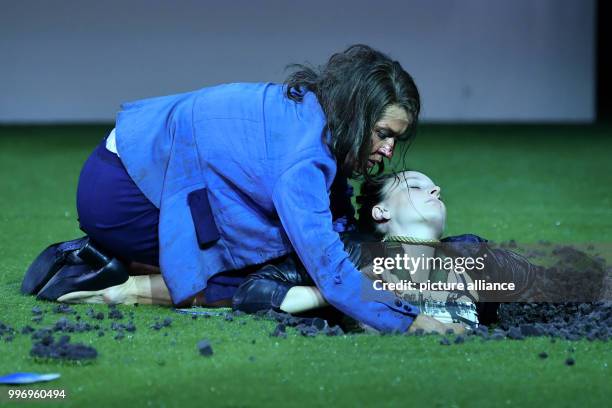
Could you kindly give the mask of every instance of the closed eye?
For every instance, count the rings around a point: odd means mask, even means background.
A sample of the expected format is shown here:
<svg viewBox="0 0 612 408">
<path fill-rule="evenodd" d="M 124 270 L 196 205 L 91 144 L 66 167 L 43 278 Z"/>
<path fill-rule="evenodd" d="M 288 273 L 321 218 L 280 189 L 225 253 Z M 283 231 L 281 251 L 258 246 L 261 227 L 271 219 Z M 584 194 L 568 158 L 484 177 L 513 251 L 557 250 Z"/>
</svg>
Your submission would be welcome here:
<svg viewBox="0 0 612 408">
<path fill-rule="evenodd" d="M 392 135 L 386 132 L 379 130 L 377 130 L 377 136 L 381 139 L 385 139 L 390 137 L 394 137 Z"/>
</svg>

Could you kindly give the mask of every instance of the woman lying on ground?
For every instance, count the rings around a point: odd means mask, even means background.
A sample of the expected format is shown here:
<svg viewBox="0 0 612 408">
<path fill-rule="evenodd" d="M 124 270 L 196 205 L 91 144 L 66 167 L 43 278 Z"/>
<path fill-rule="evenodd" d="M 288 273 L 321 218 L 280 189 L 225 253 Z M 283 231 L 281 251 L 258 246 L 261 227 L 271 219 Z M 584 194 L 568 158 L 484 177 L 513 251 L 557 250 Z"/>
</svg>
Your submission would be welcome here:
<svg viewBox="0 0 612 408">
<path fill-rule="evenodd" d="M 462 235 L 441 239 L 445 227 L 446 209 L 440 198 L 440 188 L 426 175 L 411 170 L 397 174 L 390 174 L 363 183 L 357 200 L 360 204 L 358 221 L 360 233 L 343 233 L 345 249 L 363 274 L 369 277 L 374 288 L 392 290 L 401 297 L 420 308 L 422 313 L 445 323 L 463 323 L 471 326 L 479 323 L 489 324 L 497 321 L 499 305 L 509 302 L 547 303 L 590 302 L 599 299 L 606 267 L 584 253 L 568 246 L 552 251 L 557 262 L 548 268 L 535 265 L 515 252 L 489 244 L 486 240 L 474 235 Z M 233 296 L 233 308 L 253 313 L 259 310 L 271 309 L 294 313 L 302 312 L 325 306 L 325 299 L 314 285 L 296 257 L 291 257 L 279 264 L 269 265 L 249 276 Z"/>
<path fill-rule="evenodd" d="M 484 258 L 486 267 L 474 273 L 478 278 L 488 276 L 490 281 L 516 284 L 516 289 L 510 293 L 501 294 L 494 300 L 509 299 L 510 294 L 516 295 L 520 288 L 529 288 L 536 267 L 510 251 L 490 249 L 480 237 L 466 235 L 440 240 L 445 226 L 446 208 L 440 197 L 440 188 L 422 173 L 409 171 L 382 177 L 363 184 L 360 200 L 360 233 L 345 233 L 342 238 L 350 259 L 369 279 L 369 284 L 382 290 L 383 284 L 410 281 L 416 284 L 430 282 L 462 283 L 465 290 L 394 290 L 402 298 L 420 305 L 424 315 L 429 314 L 436 319 L 428 325 L 429 330 L 443 331 L 448 328 L 461 331 L 455 323 L 474 325 L 478 322 L 474 307 L 482 296 L 482 291 L 466 289 L 474 281 L 467 271 L 448 270 L 425 261 L 415 268 L 394 268 L 388 269 L 377 267 L 380 263 L 375 259 L 419 259 L 433 259 Z M 290 255 L 279 259 L 255 271 L 234 286 L 228 285 L 227 290 L 233 290 L 233 308 L 251 313 L 268 309 L 293 313 L 299 313 L 326 306 L 326 301 L 309 276 L 296 255 Z M 83 291 L 66 294 L 57 300 L 64 302 L 130 304 L 136 303 L 171 304 L 171 298 L 161 275 L 131 276 L 124 284 L 97 291 Z M 362 296 L 367 297 L 368 290 Z"/>
<path fill-rule="evenodd" d="M 470 325 L 478 323 L 476 307 L 481 314 L 493 314 L 498 302 L 523 299 L 528 296 L 539 268 L 513 252 L 489 247 L 484 239 L 474 235 L 463 235 L 441 239 L 445 227 L 446 207 L 440 199 L 440 187 L 424 174 L 414 171 L 407 171 L 397 174 L 390 174 L 362 184 L 361 195 L 357 198 L 359 203 L 359 233 L 345 233 L 342 238 L 350 258 L 371 281 L 371 285 L 378 290 L 392 290 L 401 297 L 421 308 L 421 312 L 445 323 L 464 323 Z M 266 266 L 248 277 L 235 294 L 233 300 L 234 308 L 249 312 L 265 309 L 272 309 L 295 313 L 326 306 L 325 299 L 312 283 L 298 259 L 291 257 L 282 263 Z M 484 289 L 483 278 L 491 287 Z M 482 316 L 487 320 L 491 320 L 491 316 Z M 490 290 L 493 285 L 499 290 Z"/>
</svg>

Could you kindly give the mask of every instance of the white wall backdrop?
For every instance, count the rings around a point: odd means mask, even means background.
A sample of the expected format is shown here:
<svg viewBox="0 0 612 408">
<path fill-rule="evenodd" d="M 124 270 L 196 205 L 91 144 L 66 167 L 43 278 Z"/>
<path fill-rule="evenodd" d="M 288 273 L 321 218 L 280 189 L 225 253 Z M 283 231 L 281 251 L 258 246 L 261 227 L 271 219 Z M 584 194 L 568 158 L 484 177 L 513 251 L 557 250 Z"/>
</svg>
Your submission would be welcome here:
<svg viewBox="0 0 612 408">
<path fill-rule="evenodd" d="M 285 65 L 292 62 L 323 63 L 331 54 L 357 42 L 369 44 L 397 58 L 414 77 L 423 97 L 423 120 L 436 121 L 593 121 L 595 116 L 595 0 L 406 0 L 402 1 L 328 0 L 289 1 L 285 0 L 250 1 L 146 0 L 19 0 L 0 0 L 0 123 L 77 122 L 112 121 L 121 101 L 180 92 L 224 82 L 245 81 L 283 81 Z"/>
</svg>

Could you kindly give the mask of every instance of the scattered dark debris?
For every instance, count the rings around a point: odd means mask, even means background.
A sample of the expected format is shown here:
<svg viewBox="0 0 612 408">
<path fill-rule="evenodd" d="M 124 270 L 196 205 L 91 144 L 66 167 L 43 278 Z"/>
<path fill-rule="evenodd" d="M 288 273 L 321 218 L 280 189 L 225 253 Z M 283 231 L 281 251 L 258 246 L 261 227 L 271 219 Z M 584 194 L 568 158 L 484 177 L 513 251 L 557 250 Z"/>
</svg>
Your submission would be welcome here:
<svg viewBox="0 0 612 408">
<path fill-rule="evenodd" d="M 125 330 L 128 332 L 132 332 L 132 333 L 136 331 L 136 327 L 133 321 L 129 321 L 127 325 L 125 326 Z"/>
<path fill-rule="evenodd" d="M 4 323 L 0 322 L 0 338 L 10 336 L 14 336 L 15 332 L 15 329 L 8 325 Z"/>
<path fill-rule="evenodd" d="M 319 334 L 319 330 L 314 326 L 309 325 L 305 324 L 301 323 L 303 324 L 299 324 L 295 327 L 302 336 L 309 337 L 314 337 L 318 335 Z"/>
<path fill-rule="evenodd" d="M 66 335 L 62 336 L 59 340 L 55 341 L 51 335 L 43 337 L 39 342 L 35 342 L 29 354 L 33 357 L 66 360 L 91 360 L 96 358 L 98 354 L 95 348 L 79 343 L 70 343 L 70 337 Z"/>
<path fill-rule="evenodd" d="M 543 351 L 538 354 L 538 356 L 540 359 L 544 359 L 548 358 L 548 353 Z"/>
<path fill-rule="evenodd" d="M 109 329 L 120 332 L 125 331 L 130 332 L 134 332 L 136 331 L 136 327 L 133 321 L 129 321 L 128 323 L 112 322 Z"/>
<path fill-rule="evenodd" d="M 169 317 L 166 317 L 163 321 L 162 323 L 163 327 L 170 327 L 172 323 L 173 320 Z"/>
<path fill-rule="evenodd" d="M 447 346 L 452 344 L 451 343 L 450 340 L 446 337 L 442 337 L 444 338 L 441 338 L 439 343 L 441 344 L 439 345 L 443 345 Z"/>
<path fill-rule="evenodd" d="M 43 319 L 43 315 L 42 314 L 40 315 L 35 315 L 32 319 L 31 318 L 32 322 L 36 323 L 40 323 Z"/>
<path fill-rule="evenodd" d="M 124 314 L 118 309 L 115 307 L 109 307 L 110 311 L 109 310 L 108 317 L 109 319 L 120 320 L 124 318 Z"/>
<path fill-rule="evenodd" d="M 570 357 L 565 360 L 565 365 L 570 366 L 571 366 L 575 365 L 575 361 L 574 358 Z"/>
<path fill-rule="evenodd" d="M 493 340 L 503 340 L 507 337 L 504 334 L 500 333 L 495 333 L 491 335 L 490 339 Z"/>
<path fill-rule="evenodd" d="M 327 326 L 323 331 L 324 334 L 328 336 L 341 336 L 345 335 L 345 333 L 340 326 L 336 325 L 331 327 Z"/>
<path fill-rule="evenodd" d="M 200 355 L 205 356 L 212 356 L 213 354 L 213 350 L 209 340 L 201 340 L 201 341 L 197 343 L 197 347 L 200 354 Z"/>
<path fill-rule="evenodd" d="M 66 304 L 62 303 L 60 303 L 53 308 L 53 312 L 57 314 L 76 314 L 76 311 L 70 306 Z"/>
<path fill-rule="evenodd" d="M 265 318 L 274 320 L 285 327 L 293 327 L 302 335 L 308 337 L 314 337 L 318 335 L 336 336 L 345 334 L 341 327 L 337 326 L 330 326 L 326 320 L 316 317 L 312 318 L 302 317 L 297 317 L 286 313 L 278 312 L 271 310 L 259 311 L 255 314 L 255 320 Z"/>
<path fill-rule="evenodd" d="M 587 303 L 505 303 L 500 305 L 498 313 L 500 320 L 500 328 L 508 331 L 518 328 L 523 336 L 548 336 L 552 338 L 561 338 L 567 340 L 577 340 L 585 338 L 591 341 L 598 340 L 608 340 L 612 338 L 612 302 L 608 301 Z"/>
<path fill-rule="evenodd" d="M 477 336 L 484 337 L 488 337 L 488 327 L 484 325 L 480 325 L 474 328 L 473 329 L 473 334 Z"/>
<path fill-rule="evenodd" d="M 31 310 L 32 314 L 35 315 L 39 315 L 43 314 L 43 311 L 40 306 L 34 306 Z"/>
<path fill-rule="evenodd" d="M 97 312 L 97 314 L 93 308 L 89 308 L 86 312 L 86 315 L 92 319 L 100 320 L 104 320 L 105 316 L 104 313 L 100 312 Z"/>
<path fill-rule="evenodd" d="M 35 329 L 28 325 L 22 328 L 21 333 L 21 334 L 26 335 L 27 335 L 34 332 L 35 330 Z"/>
<path fill-rule="evenodd" d="M 120 340 L 124 338 L 125 337 L 125 333 L 122 331 L 118 331 L 116 335 L 114 337 L 115 340 Z"/>
<path fill-rule="evenodd" d="M 269 335 L 272 337 L 276 337 L 287 338 L 286 327 L 284 324 L 280 323 L 275 327 L 274 331 Z"/>
<path fill-rule="evenodd" d="M 46 327 L 44 327 L 33 332 L 31 336 L 32 341 L 33 340 L 40 340 L 53 334 L 52 328 Z"/>
<path fill-rule="evenodd" d="M 520 340 L 524 339 L 524 336 L 520 329 L 517 327 L 511 327 L 507 332 L 506 334 L 508 338 L 515 340 Z"/>
<path fill-rule="evenodd" d="M 157 331 L 161 330 L 164 326 L 158 319 L 151 327 L 153 329 Z"/>
</svg>

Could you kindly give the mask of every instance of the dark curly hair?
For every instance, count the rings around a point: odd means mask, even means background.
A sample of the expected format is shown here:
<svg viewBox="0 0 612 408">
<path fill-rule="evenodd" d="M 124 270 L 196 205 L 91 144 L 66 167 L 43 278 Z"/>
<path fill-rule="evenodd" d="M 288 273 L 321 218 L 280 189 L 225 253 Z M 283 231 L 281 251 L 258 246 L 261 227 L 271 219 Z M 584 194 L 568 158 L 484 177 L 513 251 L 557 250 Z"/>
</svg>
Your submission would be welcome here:
<svg viewBox="0 0 612 408">
<path fill-rule="evenodd" d="M 324 135 L 329 130 L 331 134 L 331 148 L 340 169 L 346 176 L 353 177 L 363 176 L 367 179 L 371 178 L 368 169 L 368 160 L 372 147 L 371 136 L 375 123 L 380 120 L 385 109 L 392 104 L 396 104 L 405 109 L 409 116 L 411 123 L 404 134 L 400 135 L 397 141 L 407 141 L 403 145 L 406 150 L 415 135 L 420 109 L 420 98 L 418 90 L 411 76 L 395 61 L 386 55 L 366 45 L 356 44 L 339 53 L 333 54 L 325 65 L 314 67 L 298 64 L 289 65 L 288 69 L 296 69 L 285 81 L 287 98 L 301 103 L 305 92 L 310 91 L 315 94 L 327 119 Z M 382 173 L 384 169 L 382 163 L 378 167 L 377 175 Z"/>
</svg>

